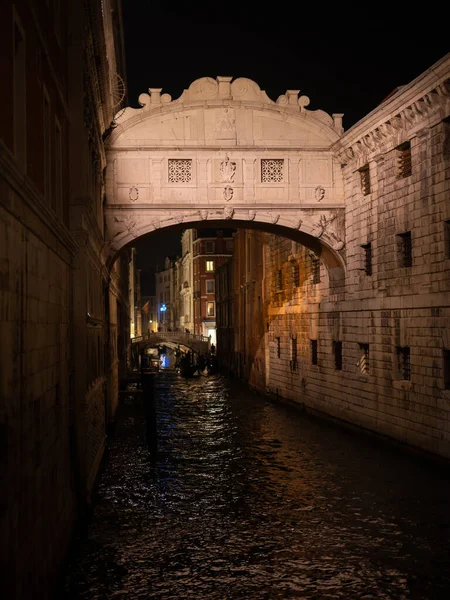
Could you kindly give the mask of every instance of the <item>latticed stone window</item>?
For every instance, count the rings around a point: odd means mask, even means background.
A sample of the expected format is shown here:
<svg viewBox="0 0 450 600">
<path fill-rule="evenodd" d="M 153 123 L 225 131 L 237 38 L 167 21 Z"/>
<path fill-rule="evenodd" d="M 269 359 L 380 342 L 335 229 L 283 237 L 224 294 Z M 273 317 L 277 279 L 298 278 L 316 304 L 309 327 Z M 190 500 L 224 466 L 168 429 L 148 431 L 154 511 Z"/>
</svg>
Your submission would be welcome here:
<svg viewBox="0 0 450 600">
<path fill-rule="evenodd" d="M 412 244 L 411 231 L 397 235 L 397 245 L 399 262 L 399 266 L 404 268 L 407 267 L 412 267 Z"/>
<path fill-rule="evenodd" d="M 361 374 L 369 374 L 369 344 L 363 343 L 359 343 L 360 353 L 360 357 L 358 363 L 359 370 Z"/>
<path fill-rule="evenodd" d="M 370 174 L 369 165 L 367 164 L 359 170 L 360 178 L 360 182 L 361 188 L 363 195 L 367 195 L 370 194 L 371 190 Z"/>
<path fill-rule="evenodd" d="M 397 371 L 399 379 L 409 381 L 411 378 L 410 347 L 396 347 L 397 361 Z"/>
<path fill-rule="evenodd" d="M 284 181 L 284 159 L 261 159 L 261 181 L 264 183 L 276 183 Z"/>
<path fill-rule="evenodd" d="M 170 183 L 188 183 L 192 181 L 192 159 L 168 159 L 168 179 Z"/>
<path fill-rule="evenodd" d="M 404 178 L 410 176 L 412 173 L 411 145 L 409 141 L 405 142 L 396 148 L 397 154 L 397 178 Z"/>
</svg>

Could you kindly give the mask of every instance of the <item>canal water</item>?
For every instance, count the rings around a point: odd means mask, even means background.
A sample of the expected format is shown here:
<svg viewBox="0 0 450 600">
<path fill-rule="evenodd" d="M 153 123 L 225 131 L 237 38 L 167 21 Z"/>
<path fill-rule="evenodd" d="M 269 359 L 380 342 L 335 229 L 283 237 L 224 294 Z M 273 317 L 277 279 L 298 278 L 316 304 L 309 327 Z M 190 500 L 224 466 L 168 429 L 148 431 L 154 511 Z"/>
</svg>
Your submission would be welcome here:
<svg viewBox="0 0 450 600">
<path fill-rule="evenodd" d="M 448 470 L 372 438 L 357 434 L 271 401 L 220 375 L 185 380 L 173 372 L 164 372 L 156 377 L 155 389 L 158 454 L 153 460 L 147 447 L 145 417 L 141 399 L 126 398 L 122 403 L 115 432 L 109 441 L 108 456 L 100 478 L 87 540 L 78 545 L 66 566 L 60 600 L 174 599 L 219 600 L 244 599 L 381 599 L 448 600 L 450 596 L 450 479 Z"/>
</svg>

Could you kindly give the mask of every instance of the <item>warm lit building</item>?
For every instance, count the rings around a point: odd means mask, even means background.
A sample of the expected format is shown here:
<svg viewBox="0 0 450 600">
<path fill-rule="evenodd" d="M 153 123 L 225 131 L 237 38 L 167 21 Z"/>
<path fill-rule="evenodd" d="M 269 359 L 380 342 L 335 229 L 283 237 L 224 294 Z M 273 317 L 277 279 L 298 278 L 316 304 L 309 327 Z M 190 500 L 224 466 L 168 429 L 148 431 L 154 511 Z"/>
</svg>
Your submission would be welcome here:
<svg viewBox="0 0 450 600">
<path fill-rule="evenodd" d="M 210 342 L 216 344 L 216 310 L 215 287 L 215 270 L 231 257 L 233 249 L 233 230 L 195 229 L 193 235 L 193 277 L 194 299 L 194 333 L 212 337 Z"/>
<path fill-rule="evenodd" d="M 223 269 L 219 273 L 219 336 L 234 335 L 233 353 L 228 339 L 221 363 L 230 367 L 254 387 L 322 414 L 385 435 L 425 451 L 449 458 L 450 340 L 450 310 L 447 304 L 450 292 L 450 214 L 449 185 L 450 109 L 449 96 L 450 55 L 411 83 L 401 88 L 342 136 L 332 147 L 344 174 L 346 240 L 345 245 L 346 266 L 345 281 L 335 277 L 335 264 L 302 245 L 280 236 L 240 230 L 235 237 L 234 259 L 229 263 L 234 293 L 231 311 L 230 276 Z M 437 74 L 446 80 L 444 84 L 437 84 Z M 330 225 L 322 219 L 322 232 Z"/>
</svg>

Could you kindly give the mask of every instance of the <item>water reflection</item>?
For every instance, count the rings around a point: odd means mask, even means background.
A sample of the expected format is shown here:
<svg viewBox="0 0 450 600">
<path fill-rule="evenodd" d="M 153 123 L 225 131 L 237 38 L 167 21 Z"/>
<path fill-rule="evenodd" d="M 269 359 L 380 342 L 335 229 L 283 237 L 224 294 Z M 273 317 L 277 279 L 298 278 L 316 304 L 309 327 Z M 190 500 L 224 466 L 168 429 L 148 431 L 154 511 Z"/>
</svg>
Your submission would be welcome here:
<svg viewBox="0 0 450 600">
<path fill-rule="evenodd" d="M 100 481 L 89 538 L 69 564 L 62 598 L 100 600 L 121 598 L 212 599 L 340 598 L 345 599 L 447 599 L 450 595 L 449 511 L 450 483 L 446 472 L 377 443 L 274 404 L 219 376 L 185 380 L 167 371 L 159 375 L 156 384 L 156 417 L 158 440 L 156 460 L 152 460 L 147 448 L 144 409 L 130 398 L 123 404 L 116 435 L 110 443 L 109 461 Z"/>
</svg>

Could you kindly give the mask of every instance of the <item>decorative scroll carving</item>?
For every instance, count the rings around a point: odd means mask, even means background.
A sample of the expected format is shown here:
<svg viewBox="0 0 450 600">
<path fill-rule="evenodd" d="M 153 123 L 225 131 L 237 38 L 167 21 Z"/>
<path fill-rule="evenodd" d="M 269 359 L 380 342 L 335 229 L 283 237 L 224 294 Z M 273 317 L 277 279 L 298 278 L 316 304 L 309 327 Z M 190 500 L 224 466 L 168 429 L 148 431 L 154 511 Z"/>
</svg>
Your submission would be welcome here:
<svg viewBox="0 0 450 600">
<path fill-rule="evenodd" d="M 233 182 L 236 170 L 236 162 L 231 162 L 227 154 L 223 160 L 220 165 L 220 170 L 221 182 L 225 183 L 229 183 Z"/>
<path fill-rule="evenodd" d="M 139 196 L 139 191 L 137 187 L 136 186 L 132 186 L 129 190 L 129 197 L 132 202 L 136 202 L 138 200 Z"/>
<path fill-rule="evenodd" d="M 232 200 L 234 192 L 233 188 L 231 186 L 227 185 L 224 189 L 223 192 L 223 196 L 224 200 L 228 202 Z"/>
</svg>

